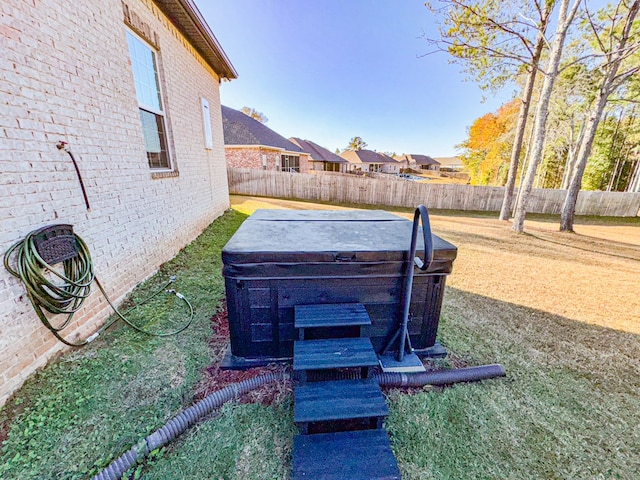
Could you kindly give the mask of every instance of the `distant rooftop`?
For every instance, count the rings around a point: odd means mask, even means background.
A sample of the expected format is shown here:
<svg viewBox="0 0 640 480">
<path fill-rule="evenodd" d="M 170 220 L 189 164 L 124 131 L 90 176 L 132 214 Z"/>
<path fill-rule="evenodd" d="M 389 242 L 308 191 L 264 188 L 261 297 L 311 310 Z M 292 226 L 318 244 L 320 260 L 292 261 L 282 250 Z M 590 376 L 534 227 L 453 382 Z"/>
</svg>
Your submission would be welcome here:
<svg viewBox="0 0 640 480">
<path fill-rule="evenodd" d="M 348 150 L 344 152 L 339 156 L 345 159 L 352 163 L 398 163 L 396 160 L 384 154 L 370 150 L 360 150 L 356 151 L 352 150 Z"/>
<path fill-rule="evenodd" d="M 415 162 L 416 165 L 440 165 L 440 163 L 430 156 L 418 154 L 404 154 L 399 156 L 394 156 L 394 159 L 401 162 L 405 162 L 408 160 L 411 162 Z"/>
<path fill-rule="evenodd" d="M 323 147 L 311 141 L 302 139 L 295 137 L 291 137 L 289 140 L 297 145 L 305 152 L 309 154 L 312 160 L 317 161 L 322 161 L 334 163 L 347 163 L 347 161 L 343 158 Z"/>
<path fill-rule="evenodd" d="M 274 147 L 293 152 L 302 152 L 302 149 L 279 134 L 269 128 L 260 122 L 237 110 L 232 109 L 223 105 L 221 108 L 222 112 L 224 139 L 225 145 L 250 145 Z"/>
</svg>

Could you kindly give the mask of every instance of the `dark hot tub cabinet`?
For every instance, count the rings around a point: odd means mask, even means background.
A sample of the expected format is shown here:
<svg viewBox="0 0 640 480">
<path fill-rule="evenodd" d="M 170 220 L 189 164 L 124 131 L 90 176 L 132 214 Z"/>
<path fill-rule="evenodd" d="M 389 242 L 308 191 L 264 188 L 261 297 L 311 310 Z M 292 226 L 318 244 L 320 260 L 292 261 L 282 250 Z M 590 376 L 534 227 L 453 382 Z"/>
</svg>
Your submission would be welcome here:
<svg viewBox="0 0 640 480">
<path fill-rule="evenodd" d="M 223 365 L 228 368 L 250 367 L 292 358 L 294 335 L 294 305 L 359 303 L 364 305 L 371 319 L 371 325 L 363 328 L 362 334 L 370 338 L 377 353 L 396 329 L 402 313 L 403 281 L 407 268 L 412 229 L 411 221 L 383 211 L 257 210 L 241 226 L 222 250 L 223 268 L 227 298 L 231 346 Z M 415 269 L 410 307 L 409 333 L 415 352 L 420 356 L 444 356 L 447 352 L 436 341 L 436 337 L 446 277 L 451 271 L 458 248 L 433 234 L 433 260 L 427 271 Z M 424 244 L 419 232 L 417 254 L 423 259 Z"/>
</svg>

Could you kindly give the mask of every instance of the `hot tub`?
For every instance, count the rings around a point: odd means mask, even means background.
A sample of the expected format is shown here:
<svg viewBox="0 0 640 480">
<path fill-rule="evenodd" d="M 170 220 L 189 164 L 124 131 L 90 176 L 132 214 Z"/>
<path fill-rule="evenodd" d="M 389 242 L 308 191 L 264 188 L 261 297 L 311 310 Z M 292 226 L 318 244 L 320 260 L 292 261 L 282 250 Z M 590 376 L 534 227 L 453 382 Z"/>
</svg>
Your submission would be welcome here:
<svg viewBox="0 0 640 480">
<path fill-rule="evenodd" d="M 370 337 L 375 349 L 380 351 L 397 326 L 402 312 L 402 289 L 411 239 L 412 222 L 384 211 L 264 210 L 257 210 L 241 226 L 222 250 L 223 267 L 228 307 L 231 347 L 225 363 L 226 367 L 247 367 L 292 358 L 294 336 L 294 305 L 338 303 L 362 303 L 372 319 L 372 325 L 363 328 L 363 335 Z M 458 248 L 433 234 L 433 261 L 427 271 L 415 270 L 411 299 L 409 331 L 413 347 L 418 355 L 444 356 L 446 352 L 436 341 L 436 337 L 446 277 L 451 271 Z M 424 258 L 421 231 L 418 236 L 418 256 Z"/>
</svg>

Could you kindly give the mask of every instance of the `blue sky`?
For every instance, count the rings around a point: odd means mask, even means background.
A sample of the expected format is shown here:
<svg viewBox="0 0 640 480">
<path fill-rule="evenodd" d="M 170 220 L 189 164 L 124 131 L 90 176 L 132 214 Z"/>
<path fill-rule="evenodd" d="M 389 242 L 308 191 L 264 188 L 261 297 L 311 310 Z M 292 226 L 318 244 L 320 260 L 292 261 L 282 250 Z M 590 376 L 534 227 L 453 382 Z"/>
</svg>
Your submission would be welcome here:
<svg viewBox="0 0 640 480">
<path fill-rule="evenodd" d="M 460 65 L 450 64 L 448 55 L 443 53 L 420 57 L 431 49 L 421 35 L 437 36 L 434 19 L 422 0 L 296 0 L 196 0 L 197 5 L 238 72 L 239 78 L 221 86 L 222 104 L 238 109 L 246 105 L 263 113 L 270 119 L 266 125 L 286 137 L 295 136 L 311 140 L 331 150 L 345 147 L 352 136 L 361 136 L 374 150 L 401 153 L 417 153 L 435 156 L 448 156 L 456 154 L 455 145 L 465 139 L 467 128 L 478 117 L 496 108 L 509 99 L 511 92 L 506 91 L 497 98 L 488 92 L 486 101 L 482 103 L 483 93 L 473 82 L 465 81 Z"/>
</svg>

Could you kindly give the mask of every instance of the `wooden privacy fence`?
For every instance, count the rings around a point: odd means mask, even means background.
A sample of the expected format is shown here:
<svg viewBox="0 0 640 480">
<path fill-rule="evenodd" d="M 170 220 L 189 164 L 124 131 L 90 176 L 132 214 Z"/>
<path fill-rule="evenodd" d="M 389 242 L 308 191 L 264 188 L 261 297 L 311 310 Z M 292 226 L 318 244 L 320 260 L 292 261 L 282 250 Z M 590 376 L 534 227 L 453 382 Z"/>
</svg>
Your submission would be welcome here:
<svg viewBox="0 0 640 480">
<path fill-rule="evenodd" d="M 377 178 L 369 178 L 346 174 L 338 175 L 288 173 L 250 169 L 228 168 L 229 193 L 281 198 L 302 199 L 314 201 L 409 207 L 424 203 L 428 208 L 479 211 L 499 211 L 502 203 L 504 187 L 493 187 L 447 184 L 433 184 Z M 587 191 L 580 191 L 575 211 L 579 215 L 634 217 L 638 215 L 640 207 L 640 193 Z M 531 194 L 527 211 L 534 213 L 559 214 L 566 195 L 566 190 L 534 189 Z"/>
</svg>

